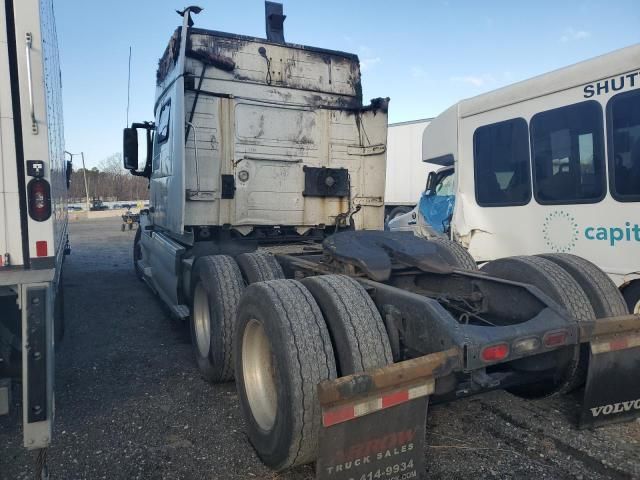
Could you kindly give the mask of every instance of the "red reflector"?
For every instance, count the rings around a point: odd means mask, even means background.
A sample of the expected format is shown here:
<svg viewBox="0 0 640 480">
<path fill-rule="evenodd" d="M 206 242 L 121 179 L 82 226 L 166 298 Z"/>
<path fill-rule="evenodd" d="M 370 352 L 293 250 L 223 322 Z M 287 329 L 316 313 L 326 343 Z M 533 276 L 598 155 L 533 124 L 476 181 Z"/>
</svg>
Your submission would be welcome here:
<svg viewBox="0 0 640 480">
<path fill-rule="evenodd" d="M 392 394 L 386 395 L 382 397 L 382 408 L 386 408 L 400 404 L 405 402 L 409 400 L 409 390 L 402 390 L 404 391 L 399 391 Z"/>
<path fill-rule="evenodd" d="M 335 424 L 344 422 L 351 419 L 355 418 L 354 406 L 346 406 L 348 407 L 340 408 L 335 410 L 327 411 L 323 413 L 323 424 L 326 428 Z"/>
<path fill-rule="evenodd" d="M 44 257 L 48 256 L 48 249 L 47 242 L 45 241 L 37 241 L 36 244 L 36 253 L 37 257 Z"/>
<path fill-rule="evenodd" d="M 567 341 L 568 336 L 568 332 L 564 330 L 560 330 L 562 331 L 557 331 L 546 333 L 543 340 L 545 347 L 555 347 L 565 345 Z"/>
<path fill-rule="evenodd" d="M 507 344 L 499 344 L 486 347 L 482 350 L 481 357 L 483 361 L 487 362 L 491 362 L 503 360 L 507 357 L 509 352 L 509 348 Z"/>
<path fill-rule="evenodd" d="M 621 338 L 623 339 L 612 340 L 610 343 L 610 347 L 611 351 L 612 351 L 620 350 L 628 348 L 628 342 L 626 338 Z"/>
</svg>

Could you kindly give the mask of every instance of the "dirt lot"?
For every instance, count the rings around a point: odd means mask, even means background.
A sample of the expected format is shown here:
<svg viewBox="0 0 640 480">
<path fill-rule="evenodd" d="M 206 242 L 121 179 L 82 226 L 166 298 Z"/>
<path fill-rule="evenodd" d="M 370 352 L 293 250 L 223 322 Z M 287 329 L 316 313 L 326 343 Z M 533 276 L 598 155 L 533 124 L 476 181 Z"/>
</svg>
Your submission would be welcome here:
<svg viewBox="0 0 640 480">
<path fill-rule="evenodd" d="M 133 276 L 131 254 L 133 232 L 120 232 L 118 218 L 76 222 L 71 225 L 72 254 L 65 265 L 66 337 L 57 358 L 56 400 L 57 414 L 53 445 L 49 453 L 52 478 L 63 479 L 267 479 L 298 480 L 314 478 L 311 466 L 277 475 L 263 466 L 248 443 L 234 384 L 210 385 L 201 379 L 192 359 L 188 330 L 171 319 L 155 296 Z M 566 397 L 526 402 L 501 391 L 431 408 L 428 419 L 426 444 L 427 477 L 431 479 L 468 478 L 532 478 L 621 479 L 640 478 L 640 422 L 578 432 L 574 427 L 576 398 Z M 22 449 L 16 411 L 11 417 L 0 417 L 0 478 L 5 479 L 30 478 L 33 458 Z"/>
</svg>

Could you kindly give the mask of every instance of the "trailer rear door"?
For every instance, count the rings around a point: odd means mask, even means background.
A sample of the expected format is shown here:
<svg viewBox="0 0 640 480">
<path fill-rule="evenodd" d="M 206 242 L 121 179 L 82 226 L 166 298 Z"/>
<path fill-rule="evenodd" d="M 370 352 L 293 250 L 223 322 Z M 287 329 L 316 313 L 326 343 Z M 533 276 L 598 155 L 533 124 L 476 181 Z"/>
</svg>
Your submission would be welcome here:
<svg viewBox="0 0 640 480">
<path fill-rule="evenodd" d="M 14 78 L 17 74 L 14 63 L 16 59 L 15 45 L 10 46 L 7 35 L 7 31 L 14 31 L 13 25 L 6 22 L 13 22 L 13 18 L 7 17 L 7 10 L 4 0 L 0 4 L 0 172 L 0 269 L 8 264 L 19 265 L 23 264 L 22 238 L 23 233 L 21 227 L 19 193 L 16 156 L 16 132 L 14 128 L 14 118 L 12 100 L 12 94 L 17 95 L 17 83 Z"/>
</svg>

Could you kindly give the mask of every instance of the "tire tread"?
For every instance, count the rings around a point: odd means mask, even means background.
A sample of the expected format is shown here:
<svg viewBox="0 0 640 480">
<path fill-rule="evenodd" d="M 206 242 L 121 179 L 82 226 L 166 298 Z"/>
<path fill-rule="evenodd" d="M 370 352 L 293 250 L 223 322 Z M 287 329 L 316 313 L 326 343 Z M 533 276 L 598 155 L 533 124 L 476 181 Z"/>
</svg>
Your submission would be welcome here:
<svg viewBox="0 0 640 480">
<path fill-rule="evenodd" d="M 317 290 L 327 295 L 328 299 L 339 313 L 332 319 L 326 320 L 331 331 L 331 321 L 340 321 L 343 327 L 347 342 L 350 351 L 342 353 L 350 356 L 350 361 L 353 365 L 353 371 L 340 370 L 340 375 L 346 375 L 384 366 L 393 363 L 391 348 L 384 323 L 374 303 L 361 285 L 350 277 L 343 275 L 321 275 L 305 279 L 302 283 L 310 289 L 322 309 L 324 299 L 320 299 Z M 341 356 L 341 352 L 335 351 L 337 359 Z"/>
<path fill-rule="evenodd" d="M 427 239 L 436 244 L 442 249 L 446 251 L 455 262 L 455 266 L 466 270 L 470 270 L 474 271 L 478 270 L 477 264 L 473 258 L 466 249 L 456 242 L 444 237 L 436 237 Z"/>
</svg>

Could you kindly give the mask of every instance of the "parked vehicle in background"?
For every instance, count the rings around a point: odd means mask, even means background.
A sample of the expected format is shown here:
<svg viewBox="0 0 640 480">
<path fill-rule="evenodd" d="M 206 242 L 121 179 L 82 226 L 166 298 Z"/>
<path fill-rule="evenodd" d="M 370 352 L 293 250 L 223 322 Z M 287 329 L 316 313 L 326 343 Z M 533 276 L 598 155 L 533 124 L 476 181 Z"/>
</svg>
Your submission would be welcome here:
<svg viewBox="0 0 640 480">
<path fill-rule="evenodd" d="M 433 166 L 422 162 L 422 139 L 424 130 L 429 124 L 431 119 L 416 120 L 389 124 L 387 136 L 387 165 L 385 185 L 385 222 L 389 221 L 396 217 L 411 211 L 416 206 L 416 200 L 424 190 L 425 182 L 428 173 L 433 170 Z"/>
<path fill-rule="evenodd" d="M 479 263 L 506 256 L 545 253 L 576 254 L 591 261 L 604 270 L 620 289 L 631 311 L 640 313 L 640 151 L 640 45 L 635 45 L 470 99 L 459 102 L 436 118 L 423 133 L 423 160 L 444 167 L 428 180 L 429 186 L 414 211 L 395 220 L 389 227 L 395 230 L 415 228 L 426 236 L 443 234 L 462 244 Z"/>
<path fill-rule="evenodd" d="M 5 414 L 13 404 L 11 398 L 12 384 L 21 384 L 22 399 L 24 446 L 30 449 L 45 449 L 51 443 L 54 412 L 54 348 L 61 341 L 64 329 L 64 306 L 62 284 L 63 259 L 68 250 L 67 217 L 67 193 L 72 163 L 65 161 L 61 91 L 61 77 L 52 0 L 0 0 L 0 137 L 2 141 L 0 152 L 0 310 L 0 414 Z"/>
<path fill-rule="evenodd" d="M 101 199 L 95 198 L 91 201 L 90 211 L 99 211 L 108 210 L 109 206 L 102 201 Z"/>
</svg>

